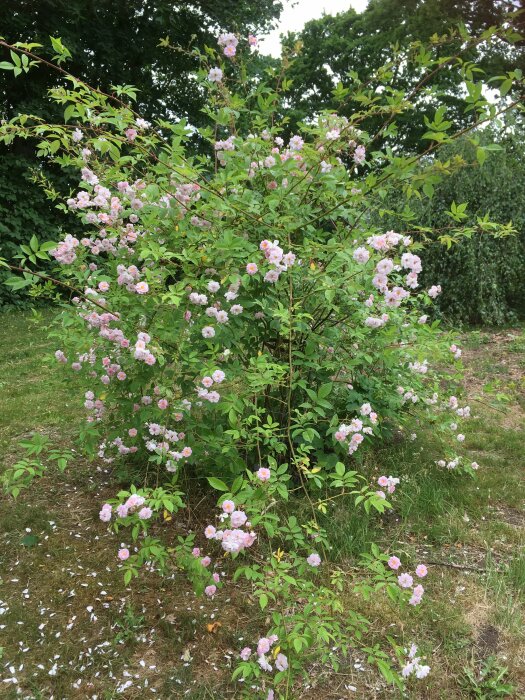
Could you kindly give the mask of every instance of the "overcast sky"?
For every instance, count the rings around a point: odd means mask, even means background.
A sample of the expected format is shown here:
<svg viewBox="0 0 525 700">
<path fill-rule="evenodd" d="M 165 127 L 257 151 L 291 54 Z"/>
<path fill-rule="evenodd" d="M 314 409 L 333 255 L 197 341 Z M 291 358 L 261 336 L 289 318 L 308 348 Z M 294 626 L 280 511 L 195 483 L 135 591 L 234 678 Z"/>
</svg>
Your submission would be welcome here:
<svg viewBox="0 0 525 700">
<path fill-rule="evenodd" d="M 280 34 L 285 34 L 289 31 L 300 31 L 306 22 L 315 18 L 319 18 L 324 14 L 334 15 L 347 10 L 351 7 L 360 12 L 367 6 L 367 0 L 284 0 L 284 8 L 277 29 L 264 37 L 260 37 L 259 49 L 261 53 L 279 57 L 281 51 Z"/>
</svg>

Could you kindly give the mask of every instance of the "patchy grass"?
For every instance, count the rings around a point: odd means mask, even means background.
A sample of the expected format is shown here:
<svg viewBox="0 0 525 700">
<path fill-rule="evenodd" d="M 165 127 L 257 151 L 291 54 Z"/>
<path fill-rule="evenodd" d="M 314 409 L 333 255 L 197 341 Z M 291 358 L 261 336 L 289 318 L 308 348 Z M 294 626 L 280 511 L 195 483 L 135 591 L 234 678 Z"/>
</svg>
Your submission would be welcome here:
<svg viewBox="0 0 525 700">
<path fill-rule="evenodd" d="M 402 477 L 394 499 L 394 511 L 382 519 L 354 511 L 351 503 L 338 504 L 327 516 L 337 561 L 348 573 L 348 608 L 354 606 L 371 621 L 370 639 L 385 646 L 385 634 L 393 634 L 401 644 L 415 641 L 433 669 L 428 679 L 410 686 L 407 697 L 416 700 L 463 700 L 468 698 L 525 697 L 525 454 L 525 388 L 524 377 L 525 335 L 522 330 L 474 331 L 464 337 L 466 376 L 463 404 L 469 402 L 473 412 L 464 446 L 470 458 L 481 464 L 476 480 L 438 470 L 439 444 L 433 435 L 416 428 L 419 439 L 393 442 L 370 455 L 367 466 L 371 474 L 387 473 Z M 98 519 L 99 505 L 115 487 L 115 476 L 103 465 L 76 457 L 64 474 L 52 469 L 15 501 L 2 497 L 0 508 L 0 698 L 184 698 L 198 700 L 240 697 L 239 685 L 231 684 L 230 677 L 237 651 L 267 626 L 266 618 L 246 593 L 229 591 L 214 601 L 196 598 L 180 574 L 163 579 L 147 572 L 126 589 L 114 555 L 117 543 Z M 27 313 L 1 317 L 0 342 L 4 370 L 0 379 L 0 453 L 7 468 L 17 459 L 18 441 L 34 431 L 46 434 L 55 446 L 71 449 L 82 412 L 78 400 L 45 358 L 57 348 L 47 339 L 48 315 L 33 323 Z M 355 558 L 375 540 L 407 562 L 429 564 L 424 605 L 399 612 L 382 598 L 363 605 L 350 590 Z M 364 653 L 353 653 L 337 673 L 314 665 L 310 686 L 297 689 L 296 698 L 399 698 L 367 665 Z M 163 536 L 173 538 L 180 528 L 198 527 L 199 517 L 190 515 L 187 522 L 166 524 Z"/>
</svg>

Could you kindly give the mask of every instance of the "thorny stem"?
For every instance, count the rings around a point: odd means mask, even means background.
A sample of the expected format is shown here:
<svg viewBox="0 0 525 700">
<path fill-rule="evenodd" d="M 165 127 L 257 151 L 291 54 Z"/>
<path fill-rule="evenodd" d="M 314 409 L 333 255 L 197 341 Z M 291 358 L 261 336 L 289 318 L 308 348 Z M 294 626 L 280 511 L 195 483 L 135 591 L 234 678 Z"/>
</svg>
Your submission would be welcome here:
<svg viewBox="0 0 525 700">
<path fill-rule="evenodd" d="M 47 275 L 33 271 L 27 268 L 16 266 L 6 263 L 8 267 L 12 270 L 18 271 L 29 274 L 54 283 L 70 290 L 74 292 L 87 301 L 100 308 L 106 313 L 117 315 L 107 307 L 86 295 L 77 288 L 73 286 Z"/>
</svg>

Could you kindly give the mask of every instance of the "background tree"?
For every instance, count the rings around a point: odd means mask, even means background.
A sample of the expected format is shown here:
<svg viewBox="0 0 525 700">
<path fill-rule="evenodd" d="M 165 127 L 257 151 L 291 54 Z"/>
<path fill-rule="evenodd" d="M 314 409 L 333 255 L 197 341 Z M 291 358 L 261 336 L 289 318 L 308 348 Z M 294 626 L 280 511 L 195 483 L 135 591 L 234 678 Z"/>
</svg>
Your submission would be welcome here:
<svg viewBox="0 0 525 700">
<path fill-rule="evenodd" d="M 351 72 L 358 75 L 360 80 L 367 81 L 392 53 L 393 45 L 402 53 L 411 42 L 426 41 L 433 35 L 444 38 L 458 23 L 463 23 L 471 33 L 477 34 L 491 26 L 501 26 L 506 14 L 523 6 L 523 1 L 474 0 L 371 0 L 365 11 L 359 14 L 352 7 L 346 12 L 308 22 L 301 33 L 289 34 L 283 44 L 291 51 L 300 47 L 290 72 L 293 82 L 289 95 L 291 125 L 322 109 L 336 110 L 345 100 L 345 93 L 334 94 L 334 87 L 339 83 L 347 86 L 352 79 Z M 525 53 L 522 41 L 512 45 L 502 41 L 492 44 L 490 49 L 473 47 L 462 59 L 477 61 L 482 69 L 502 74 L 520 67 L 525 70 Z M 456 66 L 451 64 L 449 70 L 439 70 L 427 84 L 439 87 L 440 103 L 447 107 L 447 116 L 459 129 L 469 123 L 469 117 L 460 108 L 464 79 Z M 418 109 L 406 112 L 399 121 L 399 128 L 395 141 L 409 151 L 426 147 L 420 136 L 427 130 L 423 117 L 433 115 L 437 107 L 436 98 L 429 100 L 423 92 L 418 102 Z M 406 95 L 412 91 L 424 75 L 423 71 L 406 70 L 402 60 L 392 66 L 395 88 Z M 440 56 L 453 56 L 464 41 L 458 36 L 453 40 L 444 42 L 440 50 Z M 361 107 L 348 101 L 341 110 L 348 115 Z M 375 124 L 367 122 L 363 127 L 372 132 L 382 123 L 379 116 Z M 519 15 L 511 20 L 517 30 L 522 29 L 523 18 Z"/>
</svg>

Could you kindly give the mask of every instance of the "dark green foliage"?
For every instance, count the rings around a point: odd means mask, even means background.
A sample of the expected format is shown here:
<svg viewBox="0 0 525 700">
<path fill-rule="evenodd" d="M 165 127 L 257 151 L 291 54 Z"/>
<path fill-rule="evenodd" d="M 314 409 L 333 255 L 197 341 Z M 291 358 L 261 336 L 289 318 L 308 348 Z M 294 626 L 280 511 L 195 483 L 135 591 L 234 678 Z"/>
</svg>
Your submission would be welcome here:
<svg viewBox="0 0 525 700">
<path fill-rule="evenodd" d="M 34 233 L 41 240 L 58 240 L 61 231 L 74 232 L 71 228 L 78 225 L 54 207 L 39 184 L 33 181 L 33 169 L 38 168 L 38 163 L 33 159 L 22 154 L 13 152 L 3 152 L 0 161 L 0 257 L 17 263 L 12 259 L 19 251 L 19 245 L 28 241 Z M 12 274 L 8 271 L 0 269 L 0 306 L 13 305 L 18 307 L 27 304 L 29 299 L 24 291 L 13 291 L 2 282 Z M 63 174 L 56 173 L 53 178 L 66 189 L 66 182 Z"/>
<path fill-rule="evenodd" d="M 247 2 L 232 0 L 197 0 L 193 2 L 175 2 L 171 0 L 128 0 L 124 2 L 101 0 L 94 2 L 83 0 L 4 0 L 0 5 L 0 33 L 10 44 L 16 41 L 39 42 L 48 47 L 38 53 L 51 59 L 54 53 L 50 46 L 49 37 L 60 37 L 73 56 L 67 64 L 68 72 L 106 91 L 113 85 L 132 84 L 138 88 L 138 110 L 146 117 L 166 117 L 173 114 L 189 117 L 191 121 L 199 121 L 203 99 L 191 75 L 198 63 L 189 55 L 157 47 L 160 40 L 168 36 L 172 45 L 189 46 L 192 42 L 201 47 L 206 43 L 214 46 L 219 31 L 235 31 L 242 35 L 267 28 L 283 8 L 280 0 L 251 0 Z M 46 89 L 57 82 L 57 74 L 42 67 L 28 79 L 15 81 L 11 73 L 0 72 L 0 93 L 7 89 L 8 99 L 0 110 L 10 116 L 19 112 L 38 112 L 51 104 L 44 99 Z"/>
<path fill-rule="evenodd" d="M 497 240 L 485 234 L 476 234 L 470 239 L 463 239 L 448 249 L 439 243 L 435 243 L 423 252 L 424 284 L 441 284 L 443 292 L 436 302 L 445 318 L 468 323 L 501 324 L 525 313 L 525 294 L 523 290 L 523 271 L 525 263 L 525 138 L 523 133 L 510 133 L 498 141 L 502 151 L 492 152 L 481 167 L 476 161 L 476 148 L 466 138 L 443 148 L 439 156 L 443 159 L 459 154 L 470 164 L 436 186 L 433 198 L 424 200 L 416 209 L 419 225 L 438 228 L 451 224 L 446 212 L 453 202 L 468 202 L 468 224 L 474 224 L 477 216 L 489 212 L 491 220 L 502 223 L 512 221 L 518 234 Z M 492 143 L 495 137 L 491 132 L 480 134 L 483 143 Z"/>
</svg>

